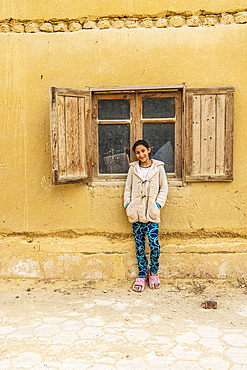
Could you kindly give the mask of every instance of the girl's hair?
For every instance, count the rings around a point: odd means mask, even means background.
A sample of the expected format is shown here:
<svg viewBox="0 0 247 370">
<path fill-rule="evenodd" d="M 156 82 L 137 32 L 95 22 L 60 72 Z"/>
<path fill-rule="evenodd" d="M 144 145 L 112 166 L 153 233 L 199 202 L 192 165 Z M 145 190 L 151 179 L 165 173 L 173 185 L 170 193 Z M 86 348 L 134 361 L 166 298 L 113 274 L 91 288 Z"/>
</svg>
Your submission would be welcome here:
<svg viewBox="0 0 247 370">
<path fill-rule="evenodd" d="M 149 147 L 150 149 L 150 146 L 147 141 L 143 140 L 139 140 L 135 142 L 132 148 L 132 150 L 135 154 L 135 150 L 137 146 L 142 145 L 148 149 Z"/>
</svg>

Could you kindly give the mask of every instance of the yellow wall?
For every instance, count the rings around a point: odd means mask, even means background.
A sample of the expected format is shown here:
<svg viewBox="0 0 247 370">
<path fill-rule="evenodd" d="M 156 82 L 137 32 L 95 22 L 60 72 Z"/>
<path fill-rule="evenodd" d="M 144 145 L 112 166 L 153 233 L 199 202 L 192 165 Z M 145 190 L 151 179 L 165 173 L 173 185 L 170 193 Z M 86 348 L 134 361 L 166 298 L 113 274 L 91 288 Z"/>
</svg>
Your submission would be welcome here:
<svg viewBox="0 0 247 370">
<path fill-rule="evenodd" d="M 245 121 L 247 114 L 246 66 L 247 54 L 247 26 L 246 22 L 236 23 L 236 13 L 244 10 L 244 1 L 205 1 L 203 6 L 201 1 L 90 1 L 42 1 L 38 2 L 24 1 L 20 7 L 20 2 L 12 0 L 5 3 L 1 10 L 2 24 L 8 24 L 10 18 L 21 20 L 79 19 L 128 15 L 149 16 L 163 16 L 168 10 L 185 17 L 185 25 L 181 27 L 149 28 L 140 25 L 136 28 L 83 29 L 77 32 L 20 32 L 0 32 L 0 82 L 1 86 L 0 99 L 1 128 L 0 137 L 2 148 L 0 154 L 0 190 L 1 194 L 0 217 L 1 230 L 2 234 L 29 232 L 43 236 L 42 242 L 51 245 L 45 234 L 52 238 L 53 233 L 72 229 L 80 233 L 98 233 L 98 244 L 104 246 L 104 233 L 115 235 L 131 234 L 131 226 L 128 222 L 123 207 L 123 186 L 90 187 L 85 184 L 53 186 L 51 180 L 49 109 L 49 86 L 83 89 L 87 86 L 95 87 L 108 86 L 178 84 L 184 83 L 188 86 L 216 86 L 235 85 L 235 99 L 234 154 L 234 181 L 230 183 L 200 183 L 170 188 L 167 205 L 162 211 L 161 233 L 179 232 L 190 233 L 204 228 L 207 232 L 220 231 L 247 234 L 246 174 L 247 166 L 247 128 Z M 203 9 L 211 14 L 233 12 L 231 24 L 225 25 L 219 17 L 215 26 L 188 27 L 184 12 L 195 13 Z M 82 243 L 80 247 L 82 251 L 90 252 L 90 243 Z M 8 273 L 0 272 L 0 276 L 8 277 Z M 4 245 L 2 250 L 8 248 L 3 235 Z M 119 249 L 123 248 L 123 242 L 119 242 Z M 59 256 L 59 247 L 54 253 Z M 0 258 L 6 258 L 1 253 Z"/>
<path fill-rule="evenodd" d="M 13 0 L 2 0 L 0 15 L 0 19 L 17 18 L 21 19 L 64 18 L 71 18 L 92 17 L 96 18 L 100 17 L 125 15 L 130 16 L 139 15 L 137 16 L 148 15 L 164 15 L 168 12 L 176 13 L 187 12 L 191 12 L 195 13 L 201 10 L 218 13 L 223 12 L 241 11 L 247 8 L 245 0 L 196 0 L 157 0 L 153 1 L 147 0 L 79 0 L 81 1 L 73 0 L 38 0 L 40 1 L 26 0 L 21 1 Z"/>
</svg>

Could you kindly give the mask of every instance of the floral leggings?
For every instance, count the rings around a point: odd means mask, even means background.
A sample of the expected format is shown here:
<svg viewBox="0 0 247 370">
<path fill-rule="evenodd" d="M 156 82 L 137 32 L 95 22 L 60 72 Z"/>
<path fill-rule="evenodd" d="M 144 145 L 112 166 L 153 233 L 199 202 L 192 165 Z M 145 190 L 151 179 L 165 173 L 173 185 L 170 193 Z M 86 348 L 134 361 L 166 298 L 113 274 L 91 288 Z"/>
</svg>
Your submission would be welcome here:
<svg viewBox="0 0 247 370">
<path fill-rule="evenodd" d="M 135 241 L 136 251 L 139 273 L 139 277 L 144 278 L 146 277 L 147 271 L 148 261 L 145 252 L 145 234 L 147 234 L 149 242 L 150 252 L 150 269 L 154 274 L 158 272 L 159 266 L 160 245 L 158 239 L 159 223 L 147 222 L 148 223 L 136 222 L 132 223 L 133 233 Z"/>
</svg>

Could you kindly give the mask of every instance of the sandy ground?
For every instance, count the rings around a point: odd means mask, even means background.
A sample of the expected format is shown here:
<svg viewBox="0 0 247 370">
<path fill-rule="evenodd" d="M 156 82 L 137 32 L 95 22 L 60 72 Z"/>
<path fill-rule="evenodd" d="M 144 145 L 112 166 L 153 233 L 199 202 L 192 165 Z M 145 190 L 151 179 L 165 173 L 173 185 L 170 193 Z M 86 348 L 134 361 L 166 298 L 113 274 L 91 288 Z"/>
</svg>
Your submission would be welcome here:
<svg viewBox="0 0 247 370">
<path fill-rule="evenodd" d="M 122 369 L 121 361 L 130 361 L 125 369 L 144 369 L 148 367 L 130 364 L 143 358 L 146 364 L 150 356 L 165 356 L 166 360 L 175 359 L 175 365 L 159 367 L 156 369 L 178 369 L 181 358 L 176 356 L 177 346 L 181 342 L 176 338 L 189 335 L 195 339 L 182 343 L 187 346 L 187 351 L 197 351 L 202 361 L 206 358 L 208 347 L 203 347 L 198 328 L 208 327 L 223 330 L 222 337 L 227 333 L 243 333 L 247 328 L 247 289 L 244 281 L 222 282 L 188 281 L 163 281 L 161 289 L 153 291 L 147 287 L 143 293 L 137 293 L 131 290 L 132 281 L 104 282 L 16 280 L 0 280 L 0 338 L 0 369 L 75 369 Z M 55 340 L 57 334 L 41 334 L 48 324 L 54 328 L 67 320 L 72 324 L 87 326 L 73 331 L 78 340 L 68 343 L 68 339 Z M 218 305 L 218 309 L 204 310 L 204 301 L 209 298 L 216 298 Z M 31 353 L 39 354 L 40 363 L 35 364 L 22 359 Z M 224 356 L 223 350 L 216 359 L 233 367 L 234 360 Z M 90 366 L 74 365 L 68 366 L 65 361 L 77 361 L 85 360 Z M 111 364 L 105 365 L 94 365 L 102 358 L 108 358 Z M 135 342 L 131 338 L 131 334 L 136 335 L 143 334 L 143 338 L 136 337 Z M 208 369 L 211 367 L 202 367 L 202 362 L 197 369 Z M 194 361 L 194 356 L 183 359 Z M 229 342 L 224 349 L 229 350 Z M 21 367 L 22 360 L 26 365 Z M 101 340 L 96 338 L 101 336 Z M 231 367 L 221 367 L 226 369 Z"/>
</svg>

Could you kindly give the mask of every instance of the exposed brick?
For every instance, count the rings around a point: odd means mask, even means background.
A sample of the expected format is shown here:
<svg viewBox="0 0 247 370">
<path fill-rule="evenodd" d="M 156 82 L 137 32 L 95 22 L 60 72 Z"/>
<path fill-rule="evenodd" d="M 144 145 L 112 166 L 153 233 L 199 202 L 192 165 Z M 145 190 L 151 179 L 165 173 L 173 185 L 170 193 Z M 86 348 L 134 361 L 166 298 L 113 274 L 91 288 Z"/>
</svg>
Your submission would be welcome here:
<svg viewBox="0 0 247 370">
<path fill-rule="evenodd" d="M 216 299 L 212 298 L 208 298 L 210 299 L 205 300 L 204 304 L 204 308 L 207 309 L 217 309 L 217 303 Z"/>
<path fill-rule="evenodd" d="M 136 19 L 127 19 L 125 22 L 125 26 L 128 28 L 137 28 L 138 26 L 138 20 Z"/>
<path fill-rule="evenodd" d="M 187 19 L 187 26 L 192 27 L 197 27 L 201 25 L 201 20 L 199 16 L 193 16 Z"/>
<path fill-rule="evenodd" d="M 68 27 L 66 23 L 65 22 L 61 22 L 55 25 L 54 26 L 54 31 L 57 32 L 66 32 L 68 31 Z"/>
<path fill-rule="evenodd" d="M 220 19 L 220 23 L 224 25 L 226 25 L 234 23 L 234 19 L 233 15 L 229 14 L 222 14 L 221 18 Z"/>
<path fill-rule="evenodd" d="M 111 22 L 112 26 L 113 27 L 117 29 L 120 29 L 125 27 L 124 21 L 120 19 L 115 19 Z"/>
<path fill-rule="evenodd" d="M 164 18 L 159 18 L 156 22 L 156 27 L 159 28 L 164 28 L 168 27 L 168 19 Z"/>
<path fill-rule="evenodd" d="M 99 29 L 108 29 L 110 27 L 110 23 L 108 19 L 104 19 L 100 20 L 97 24 L 97 25 Z"/>
<path fill-rule="evenodd" d="M 69 24 L 69 31 L 72 32 L 80 31 L 82 29 L 82 25 L 78 22 L 73 22 Z"/>
<path fill-rule="evenodd" d="M 145 19 L 141 22 L 141 26 L 145 28 L 151 28 L 153 27 L 153 23 L 152 19 L 148 18 Z"/>
<path fill-rule="evenodd" d="M 53 32 L 53 25 L 51 23 L 47 22 L 44 23 L 39 27 L 40 31 L 45 32 L 49 32 L 47 33 Z"/>
<path fill-rule="evenodd" d="M 205 19 L 204 20 L 203 24 L 206 26 L 214 26 L 218 24 L 218 20 L 217 17 L 213 16 L 207 16 L 203 18 Z"/>
<path fill-rule="evenodd" d="M 95 22 L 90 20 L 88 21 L 86 21 L 83 26 L 84 29 L 93 29 L 97 28 Z"/>
<path fill-rule="evenodd" d="M 19 23 L 12 23 L 10 27 L 11 27 L 11 31 L 17 33 L 23 33 L 24 31 L 24 25 Z"/>
<path fill-rule="evenodd" d="M 37 24 L 33 22 L 30 23 L 25 26 L 25 32 L 30 33 L 35 33 L 39 32 L 39 29 Z"/>
<path fill-rule="evenodd" d="M 239 24 L 247 23 L 247 12 L 240 12 L 236 14 L 235 17 L 235 22 Z"/>
<path fill-rule="evenodd" d="M 170 26 L 175 27 L 182 27 L 185 23 L 184 17 L 183 19 L 181 16 L 175 16 L 171 18 L 170 17 L 169 24 Z"/>
<path fill-rule="evenodd" d="M 10 32 L 10 28 L 8 24 L 2 23 L 4 24 L 0 24 L 0 32 L 5 33 Z"/>
</svg>

